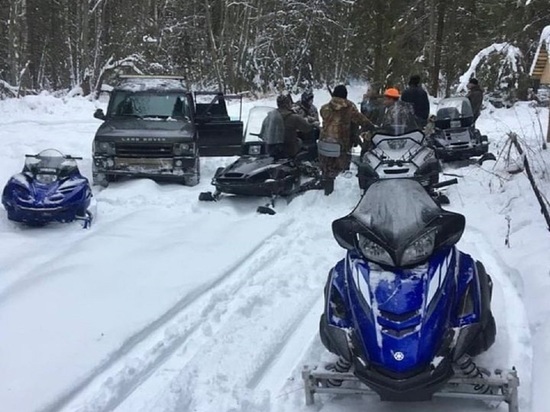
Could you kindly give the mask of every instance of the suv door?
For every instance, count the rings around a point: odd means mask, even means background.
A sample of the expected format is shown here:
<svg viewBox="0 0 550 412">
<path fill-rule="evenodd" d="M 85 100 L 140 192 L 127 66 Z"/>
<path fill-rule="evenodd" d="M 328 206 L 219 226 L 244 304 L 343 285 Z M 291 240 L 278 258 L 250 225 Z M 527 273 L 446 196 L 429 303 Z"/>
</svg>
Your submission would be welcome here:
<svg viewBox="0 0 550 412">
<path fill-rule="evenodd" d="M 227 109 L 226 100 L 240 100 L 242 111 L 242 96 L 238 95 L 225 95 L 220 92 L 194 92 L 195 119 L 198 135 L 199 156 L 233 156 L 240 155 L 243 138 L 243 122 L 240 120 L 231 120 L 228 114 Z M 208 102 L 204 102 L 204 96 L 213 96 Z"/>
</svg>

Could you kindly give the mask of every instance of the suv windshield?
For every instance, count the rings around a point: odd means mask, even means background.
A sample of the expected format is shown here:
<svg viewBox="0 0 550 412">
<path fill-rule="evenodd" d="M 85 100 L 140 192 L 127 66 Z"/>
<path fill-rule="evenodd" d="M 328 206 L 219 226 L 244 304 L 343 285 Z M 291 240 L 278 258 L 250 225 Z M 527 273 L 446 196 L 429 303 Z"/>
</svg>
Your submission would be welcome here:
<svg viewBox="0 0 550 412">
<path fill-rule="evenodd" d="M 145 92 L 117 91 L 112 94 L 108 115 L 109 117 L 122 116 L 138 117 L 143 118 L 149 117 L 158 118 L 177 118 L 186 120 L 190 120 L 191 116 L 191 112 L 188 101 L 185 93 L 163 92 Z"/>
</svg>

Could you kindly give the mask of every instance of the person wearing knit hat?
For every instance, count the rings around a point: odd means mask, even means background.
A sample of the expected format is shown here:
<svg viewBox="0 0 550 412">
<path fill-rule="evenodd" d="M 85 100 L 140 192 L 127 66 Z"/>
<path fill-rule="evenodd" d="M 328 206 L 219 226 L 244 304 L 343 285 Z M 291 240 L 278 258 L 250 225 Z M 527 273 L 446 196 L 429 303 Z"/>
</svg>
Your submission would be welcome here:
<svg viewBox="0 0 550 412">
<path fill-rule="evenodd" d="M 330 102 L 321 107 L 320 112 L 323 122 L 320 137 L 320 142 L 337 143 L 340 147 L 340 155 L 337 157 L 330 157 L 319 154 L 319 158 L 322 174 L 322 183 L 326 195 L 330 195 L 334 189 L 334 180 L 339 173 L 349 168 L 351 161 L 351 155 L 349 154 L 353 145 L 360 143 L 354 139 L 352 131 L 354 126 L 372 127 L 372 124 L 366 116 L 359 112 L 355 104 L 347 99 L 347 90 L 345 85 L 339 85 L 334 88 Z"/>
</svg>

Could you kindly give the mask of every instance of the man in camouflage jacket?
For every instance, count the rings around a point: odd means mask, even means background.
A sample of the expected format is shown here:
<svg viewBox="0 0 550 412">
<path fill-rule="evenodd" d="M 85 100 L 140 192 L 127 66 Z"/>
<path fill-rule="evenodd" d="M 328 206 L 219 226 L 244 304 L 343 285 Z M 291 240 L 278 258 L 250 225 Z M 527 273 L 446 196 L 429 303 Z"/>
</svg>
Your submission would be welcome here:
<svg viewBox="0 0 550 412">
<path fill-rule="evenodd" d="M 359 112 L 355 104 L 347 99 L 347 89 L 343 84 L 335 87 L 330 102 L 322 106 L 320 111 L 323 122 L 320 139 L 321 141 L 338 143 L 341 149 L 339 157 L 327 157 L 319 155 L 320 164 L 323 177 L 323 187 L 325 191 L 325 195 L 330 195 L 334 187 L 334 180 L 337 175 L 344 170 L 349 169 L 351 158 L 350 151 L 353 145 L 358 142 L 352 141 L 352 125 L 360 125 L 364 127 L 373 126 L 368 118 Z"/>
</svg>

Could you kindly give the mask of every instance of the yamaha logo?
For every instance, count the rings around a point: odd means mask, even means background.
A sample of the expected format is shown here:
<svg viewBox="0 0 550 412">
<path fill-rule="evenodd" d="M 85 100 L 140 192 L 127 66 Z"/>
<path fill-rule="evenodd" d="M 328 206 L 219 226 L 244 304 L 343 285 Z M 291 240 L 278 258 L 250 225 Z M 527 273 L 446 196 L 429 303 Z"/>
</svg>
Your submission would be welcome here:
<svg viewBox="0 0 550 412">
<path fill-rule="evenodd" d="M 403 353 L 399 351 L 393 353 L 393 356 L 396 361 L 402 361 L 404 358 L 405 357 Z"/>
<path fill-rule="evenodd" d="M 165 142 L 167 138 L 157 137 L 146 137 L 142 138 L 138 137 L 125 137 L 121 138 L 122 143 L 123 142 Z"/>
</svg>

